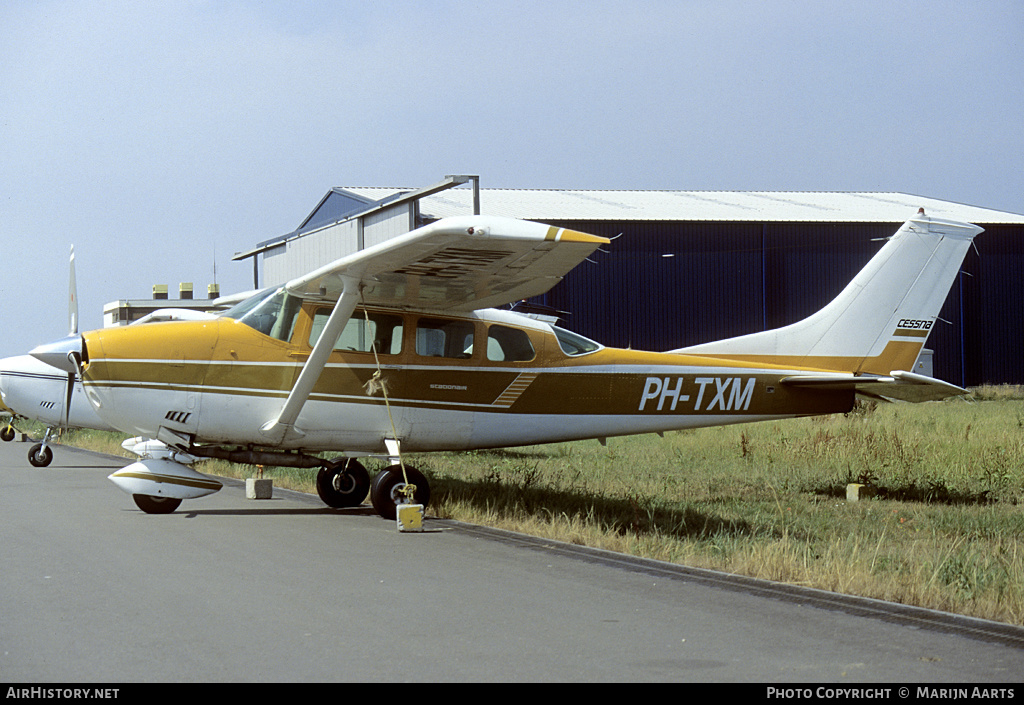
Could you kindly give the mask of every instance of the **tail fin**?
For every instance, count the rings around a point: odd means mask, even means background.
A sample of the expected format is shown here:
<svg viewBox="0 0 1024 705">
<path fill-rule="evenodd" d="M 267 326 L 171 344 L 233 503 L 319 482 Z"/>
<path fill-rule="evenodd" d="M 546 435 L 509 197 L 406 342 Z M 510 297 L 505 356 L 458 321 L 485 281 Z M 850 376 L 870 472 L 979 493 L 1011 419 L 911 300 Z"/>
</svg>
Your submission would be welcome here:
<svg viewBox="0 0 1024 705">
<path fill-rule="evenodd" d="M 888 375 L 893 370 L 911 370 L 941 309 L 973 239 L 983 229 L 975 225 L 925 216 L 922 210 L 916 217 L 906 222 L 833 301 L 806 319 L 781 328 L 685 348 L 673 352 L 768 364 L 816 368 L 824 370 Z"/>
</svg>

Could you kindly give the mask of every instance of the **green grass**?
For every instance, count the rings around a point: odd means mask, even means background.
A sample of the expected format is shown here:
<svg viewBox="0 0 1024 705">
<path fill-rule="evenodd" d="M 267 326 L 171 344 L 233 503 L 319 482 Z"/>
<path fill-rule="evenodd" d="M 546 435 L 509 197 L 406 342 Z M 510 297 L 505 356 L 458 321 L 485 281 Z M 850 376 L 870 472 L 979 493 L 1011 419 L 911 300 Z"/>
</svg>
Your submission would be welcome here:
<svg viewBox="0 0 1024 705">
<path fill-rule="evenodd" d="M 863 405 L 851 414 L 695 430 L 608 440 L 607 447 L 593 441 L 490 451 L 409 455 L 405 461 L 422 469 L 431 480 L 432 498 L 429 515 L 488 525 L 631 554 L 1024 625 L 1024 517 L 1024 401 L 1019 388 L 989 388 L 976 394 L 977 404 L 954 399 L 943 403 Z M 264 473 L 278 484 L 313 493 L 313 471 L 269 468 Z M 878 495 L 869 501 L 846 502 L 846 484 L 854 482 L 872 484 Z M 206 473 L 250 477 L 256 470 L 212 462 L 199 468 Z"/>
</svg>

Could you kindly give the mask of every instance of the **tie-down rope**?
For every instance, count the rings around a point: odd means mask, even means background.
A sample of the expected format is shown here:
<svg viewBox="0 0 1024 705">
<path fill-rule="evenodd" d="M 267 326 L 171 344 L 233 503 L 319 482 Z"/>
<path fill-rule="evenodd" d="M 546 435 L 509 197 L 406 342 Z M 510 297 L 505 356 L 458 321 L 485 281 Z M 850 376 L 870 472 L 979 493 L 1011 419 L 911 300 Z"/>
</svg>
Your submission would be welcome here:
<svg viewBox="0 0 1024 705">
<path fill-rule="evenodd" d="M 382 392 L 393 437 L 396 443 L 398 462 L 402 472 L 404 483 L 404 487 L 400 490 L 411 504 L 416 488 L 409 482 L 401 452 L 401 448 L 393 418 L 385 380 L 382 375 L 382 370 L 376 346 L 376 336 L 372 336 L 371 341 L 371 349 L 375 358 L 376 369 L 371 378 L 364 386 L 368 394 L 372 395 L 378 387 Z M 370 320 L 368 314 L 368 310 L 364 308 L 364 315 L 366 322 L 367 332 L 370 332 Z"/>
</svg>

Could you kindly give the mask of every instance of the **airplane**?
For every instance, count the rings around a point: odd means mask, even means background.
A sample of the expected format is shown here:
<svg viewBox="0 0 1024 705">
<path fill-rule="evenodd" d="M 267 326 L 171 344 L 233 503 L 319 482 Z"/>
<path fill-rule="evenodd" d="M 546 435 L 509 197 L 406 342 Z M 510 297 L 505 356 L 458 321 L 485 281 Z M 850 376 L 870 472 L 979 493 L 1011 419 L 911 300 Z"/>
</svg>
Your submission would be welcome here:
<svg viewBox="0 0 1024 705">
<path fill-rule="evenodd" d="M 31 446 L 28 453 L 29 462 L 36 467 L 47 467 L 53 460 L 51 441 L 64 430 L 84 428 L 112 431 L 118 430 L 102 420 L 85 396 L 81 379 L 78 373 L 53 367 L 29 355 L 20 355 L 0 359 L 0 413 L 8 412 L 9 418 L 0 430 L 0 439 L 8 442 L 16 436 L 15 419 L 28 419 L 42 422 L 47 428 L 42 441 Z M 131 324 L 138 325 L 156 321 L 177 320 L 207 320 L 214 317 L 212 313 L 176 308 L 164 308 L 152 312 Z M 78 312 L 74 246 L 70 253 L 68 312 L 69 338 L 75 339 L 78 335 Z M 137 447 L 142 452 L 152 453 L 158 450 L 153 446 L 142 446 L 135 442 L 129 450 Z"/>
<path fill-rule="evenodd" d="M 0 417 L 6 418 L 7 422 L 0 430 L 0 439 L 6 442 L 13 439 L 16 432 L 13 426 L 13 421 L 16 413 L 2 402 L 2 396 L 0 396 Z"/>
<path fill-rule="evenodd" d="M 316 490 L 326 505 L 339 508 L 361 505 L 368 494 L 379 515 L 394 519 L 398 504 L 430 502 L 428 479 L 402 459 L 406 452 L 480 449 L 561 442 L 851 411 L 857 394 L 891 400 L 924 401 L 968 393 L 964 388 L 911 372 L 974 237 L 983 230 L 979 226 L 926 216 L 923 210 L 903 224 L 834 300 L 805 320 L 777 329 L 660 353 L 610 348 L 550 323 L 496 307 L 542 294 L 609 239 L 508 217 L 468 216 L 443 219 L 340 259 L 281 286 L 268 288 L 212 320 L 99 330 L 32 350 L 35 358 L 82 376 L 86 395 L 103 421 L 129 434 L 158 440 L 183 457 L 145 458 L 109 476 L 145 513 L 172 513 L 183 501 L 217 492 L 220 482 L 189 467 L 188 459 L 221 458 L 237 462 L 316 469 Z M 369 457 L 392 462 L 371 481 L 362 460 Z"/>
<path fill-rule="evenodd" d="M 0 359 L 0 393 L 5 405 L 12 410 L 12 417 L 0 432 L 2 440 L 12 440 L 15 434 L 14 417 L 39 421 L 48 426 L 42 441 L 31 446 L 28 453 L 29 462 L 36 467 L 46 467 L 52 462 L 53 454 L 50 444 L 61 431 L 74 428 L 89 428 L 110 431 L 118 430 L 103 421 L 86 398 L 81 380 L 77 375 L 55 368 L 27 354 Z"/>
<path fill-rule="evenodd" d="M 27 354 L 0 359 L 0 400 L 12 412 L 0 435 L 5 442 L 15 437 L 14 418 L 30 419 L 42 422 L 48 427 L 42 442 L 32 445 L 27 456 L 34 467 L 47 467 L 54 457 L 49 442 L 63 430 L 71 428 L 94 428 L 104 430 L 115 430 L 102 420 L 85 398 L 81 381 L 77 373 L 55 368 Z M 74 246 L 70 252 L 68 311 L 69 339 L 78 337 L 78 312 Z"/>
</svg>

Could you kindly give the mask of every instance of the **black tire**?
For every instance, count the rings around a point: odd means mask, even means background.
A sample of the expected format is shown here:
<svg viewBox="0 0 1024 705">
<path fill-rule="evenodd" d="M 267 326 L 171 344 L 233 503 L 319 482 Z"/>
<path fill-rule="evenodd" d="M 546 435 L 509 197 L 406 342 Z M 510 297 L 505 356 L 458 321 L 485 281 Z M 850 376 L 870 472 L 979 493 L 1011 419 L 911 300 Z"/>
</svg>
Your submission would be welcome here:
<svg viewBox="0 0 1024 705">
<path fill-rule="evenodd" d="M 333 508 L 344 508 L 358 506 L 365 500 L 370 488 L 370 480 L 368 472 L 361 463 L 353 459 L 348 460 L 333 468 L 321 467 L 316 478 L 316 488 L 319 496 L 324 503 Z"/>
<path fill-rule="evenodd" d="M 138 507 L 144 512 L 150 514 L 168 514 L 174 512 L 181 503 L 182 499 L 136 494 L 131 496 Z"/>
<path fill-rule="evenodd" d="M 15 428 L 11 425 L 5 425 L 0 431 L 0 440 L 7 442 L 12 441 L 16 434 Z"/>
<path fill-rule="evenodd" d="M 401 490 L 407 485 L 400 465 L 395 465 L 380 471 L 374 479 L 370 490 L 371 500 L 375 509 L 379 515 L 387 519 L 395 519 L 397 515 L 396 506 L 408 502 Z M 429 484 L 423 474 L 414 468 L 406 466 L 405 471 L 409 483 L 416 487 L 412 502 L 426 506 L 429 502 L 430 496 Z"/>
<path fill-rule="evenodd" d="M 44 446 L 41 444 L 35 444 L 30 450 L 28 454 L 29 462 L 35 467 L 47 467 L 52 461 L 53 457 L 53 453 L 49 446 Z"/>
</svg>

